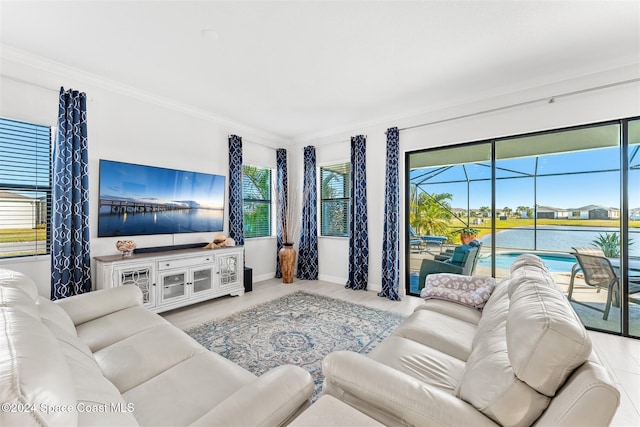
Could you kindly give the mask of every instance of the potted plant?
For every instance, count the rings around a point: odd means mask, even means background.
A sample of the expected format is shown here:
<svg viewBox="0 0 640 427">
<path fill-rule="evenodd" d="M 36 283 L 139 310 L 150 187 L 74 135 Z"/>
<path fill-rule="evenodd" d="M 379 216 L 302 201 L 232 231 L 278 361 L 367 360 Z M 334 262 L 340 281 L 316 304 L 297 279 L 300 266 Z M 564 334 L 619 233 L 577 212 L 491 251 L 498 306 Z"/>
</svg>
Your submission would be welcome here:
<svg viewBox="0 0 640 427">
<path fill-rule="evenodd" d="M 604 233 L 599 233 L 596 239 L 592 241 L 592 244 L 602 249 L 603 252 L 606 257 L 620 257 L 620 248 L 621 244 L 620 235 L 614 232 L 610 233 L 606 232 Z M 628 244 L 630 247 L 633 243 L 633 240 L 629 239 Z"/>
<path fill-rule="evenodd" d="M 460 235 L 461 244 L 466 245 L 470 242 L 476 239 L 479 232 L 481 232 L 477 229 L 473 228 L 467 226 L 457 231 Z"/>
</svg>

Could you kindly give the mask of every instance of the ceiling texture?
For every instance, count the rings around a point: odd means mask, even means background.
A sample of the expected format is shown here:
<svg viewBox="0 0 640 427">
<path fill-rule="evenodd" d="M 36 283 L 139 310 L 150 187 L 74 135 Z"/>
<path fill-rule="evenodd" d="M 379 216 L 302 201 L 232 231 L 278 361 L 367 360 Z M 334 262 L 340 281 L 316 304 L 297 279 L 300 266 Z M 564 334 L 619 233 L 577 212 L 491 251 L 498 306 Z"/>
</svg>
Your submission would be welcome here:
<svg viewBox="0 0 640 427">
<path fill-rule="evenodd" d="M 640 1 L 622 1 L 142 1 L 0 1 L 0 6 L 0 48 L 44 59 L 205 114 L 242 123 L 280 139 L 293 142 L 354 129 L 359 126 L 440 109 L 599 72 L 640 63 Z"/>
</svg>

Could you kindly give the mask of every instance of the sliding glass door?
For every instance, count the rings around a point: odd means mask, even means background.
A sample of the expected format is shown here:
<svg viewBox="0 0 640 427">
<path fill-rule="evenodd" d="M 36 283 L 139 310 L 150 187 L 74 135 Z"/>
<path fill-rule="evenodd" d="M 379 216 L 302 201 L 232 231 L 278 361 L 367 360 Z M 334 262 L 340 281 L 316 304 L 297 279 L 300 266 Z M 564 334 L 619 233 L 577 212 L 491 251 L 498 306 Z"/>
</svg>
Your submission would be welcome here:
<svg viewBox="0 0 640 427">
<path fill-rule="evenodd" d="M 640 338 L 640 119 L 629 121 L 626 135 L 628 143 L 626 154 L 626 190 L 627 196 L 626 211 L 628 219 L 628 237 L 627 241 L 629 274 L 627 291 L 628 301 L 623 306 L 628 307 L 628 335 Z"/>
<path fill-rule="evenodd" d="M 618 121 L 408 153 L 407 230 L 407 292 L 418 295 L 428 274 L 451 270 L 437 262 L 453 263 L 452 250 L 461 244 L 457 232 L 464 227 L 474 228 L 481 246 L 480 254 L 472 269 L 460 274 L 492 275 L 499 279 L 507 277 L 512 261 L 522 253 L 535 253 L 543 259 L 557 283 L 568 296 L 576 312 L 588 328 L 634 336 L 640 336 L 640 187 L 640 119 Z M 603 269 L 608 270 L 603 280 Z"/>
</svg>

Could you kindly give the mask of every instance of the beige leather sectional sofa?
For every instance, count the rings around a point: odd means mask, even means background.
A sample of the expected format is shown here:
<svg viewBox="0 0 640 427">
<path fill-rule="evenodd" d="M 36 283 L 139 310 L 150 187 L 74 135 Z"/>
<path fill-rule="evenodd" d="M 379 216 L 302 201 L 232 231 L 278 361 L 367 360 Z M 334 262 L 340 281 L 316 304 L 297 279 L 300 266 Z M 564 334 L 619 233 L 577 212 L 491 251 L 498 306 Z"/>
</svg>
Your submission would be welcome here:
<svg viewBox="0 0 640 427">
<path fill-rule="evenodd" d="M 533 255 L 523 255 L 514 262 L 509 277 L 497 285 L 482 311 L 445 300 L 427 300 L 387 339 L 366 356 L 350 352 L 335 352 L 326 357 L 323 362 L 325 407 L 341 407 L 347 414 L 345 402 L 351 409 L 389 426 L 496 426 L 605 426 L 610 423 L 619 403 L 619 394 L 593 350 L 587 332 L 539 258 Z M 313 404 L 301 421 L 313 419 L 307 415 L 314 410 Z"/>
<path fill-rule="evenodd" d="M 220 426 L 276 426 L 286 424 L 307 406 L 314 389 L 311 375 L 300 367 L 282 366 L 258 377 L 220 356 L 205 349 L 183 332 L 141 306 L 141 293 L 137 287 L 125 286 L 69 298 L 56 303 L 38 296 L 36 285 L 25 276 L 8 270 L 0 270 L 0 426 L 178 426 L 197 425 Z"/>
</svg>

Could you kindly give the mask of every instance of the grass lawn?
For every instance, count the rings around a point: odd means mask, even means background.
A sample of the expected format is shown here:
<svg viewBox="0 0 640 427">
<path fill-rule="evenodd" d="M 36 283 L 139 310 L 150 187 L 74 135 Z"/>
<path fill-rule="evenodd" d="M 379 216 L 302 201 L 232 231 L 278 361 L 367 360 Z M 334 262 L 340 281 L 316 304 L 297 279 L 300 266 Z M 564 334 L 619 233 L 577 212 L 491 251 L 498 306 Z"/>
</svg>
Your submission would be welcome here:
<svg viewBox="0 0 640 427">
<path fill-rule="evenodd" d="M 46 228 L 38 228 L 36 229 L 27 228 L 23 229 L 0 229 L 0 243 L 8 243 L 27 242 L 39 240 L 46 240 Z"/>
<path fill-rule="evenodd" d="M 614 220 L 565 219 L 564 219 L 538 219 L 536 223 L 538 227 L 548 226 L 585 227 L 620 227 L 620 220 Z M 513 217 L 505 220 L 498 220 L 496 223 L 496 230 L 508 229 L 517 227 L 534 226 L 534 219 L 525 219 Z M 478 225 L 471 225 L 480 231 L 478 238 L 491 233 L 492 222 L 492 218 L 482 218 L 485 223 Z M 640 221 L 637 220 L 629 222 L 629 228 L 640 228 Z M 459 228 L 462 224 L 456 221 L 451 223 L 451 228 Z"/>
</svg>

